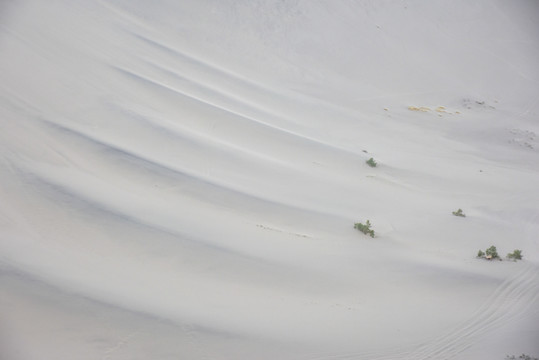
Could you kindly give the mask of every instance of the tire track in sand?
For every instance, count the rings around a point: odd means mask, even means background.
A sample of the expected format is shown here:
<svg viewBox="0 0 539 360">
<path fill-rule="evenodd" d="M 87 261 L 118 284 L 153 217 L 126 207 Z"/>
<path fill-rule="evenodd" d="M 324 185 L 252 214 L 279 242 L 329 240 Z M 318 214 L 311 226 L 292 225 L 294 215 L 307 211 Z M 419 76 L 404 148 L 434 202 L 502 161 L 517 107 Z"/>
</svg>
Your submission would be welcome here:
<svg viewBox="0 0 539 360">
<path fill-rule="evenodd" d="M 412 349 L 397 349 L 386 351 L 358 352 L 354 353 L 319 355 L 308 359 L 312 360 L 343 360 L 347 359 L 366 360 L 425 360 L 429 359 L 446 360 L 453 358 L 464 351 L 501 324 L 524 314 L 539 297 L 539 271 L 534 264 L 526 264 L 518 273 L 504 281 L 476 311 L 468 320 L 458 325 L 452 330 L 442 335 Z"/>
<path fill-rule="evenodd" d="M 502 324 L 526 312 L 534 301 L 539 295 L 539 273 L 534 265 L 528 263 L 522 270 L 512 277 L 504 281 L 475 313 L 472 317 L 448 333 L 443 335 L 407 354 L 405 358 L 418 360 L 425 359 L 450 359 L 468 348 L 491 331 Z"/>
</svg>

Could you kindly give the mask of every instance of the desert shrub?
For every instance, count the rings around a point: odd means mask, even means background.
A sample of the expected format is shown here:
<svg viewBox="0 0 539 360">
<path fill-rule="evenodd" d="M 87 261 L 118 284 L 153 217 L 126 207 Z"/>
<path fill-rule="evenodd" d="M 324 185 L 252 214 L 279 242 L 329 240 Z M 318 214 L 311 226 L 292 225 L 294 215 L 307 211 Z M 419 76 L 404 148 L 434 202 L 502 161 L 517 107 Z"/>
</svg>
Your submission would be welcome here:
<svg viewBox="0 0 539 360">
<path fill-rule="evenodd" d="M 358 229 L 358 230 L 367 235 L 370 235 L 373 239 L 375 235 L 374 229 L 373 231 L 371 228 L 371 224 L 369 220 L 367 220 L 365 224 L 360 223 L 356 223 L 354 224 L 354 228 Z"/>
<path fill-rule="evenodd" d="M 370 159 L 365 162 L 371 167 L 376 167 L 377 165 L 376 161 L 371 157 Z"/>
<path fill-rule="evenodd" d="M 481 250 L 479 250 L 477 254 L 477 256 L 478 258 L 483 257 L 485 256 L 485 252 L 484 252 Z"/>
<path fill-rule="evenodd" d="M 492 246 L 485 250 L 486 256 L 491 256 L 493 259 L 498 258 L 499 258 L 499 256 L 497 252 L 497 250 L 495 246 Z"/>
<path fill-rule="evenodd" d="M 517 260 L 521 260 L 522 258 L 522 251 L 517 249 L 516 249 L 512 252 L 514 253 L 509 253 L 507 254 L 507 258 Z"/>
<path fill-rule="evenodd" d="M 453 211 L 452 214 L 455 216 L 463 217 L 467 216 L 463 213 L 462 209 L 459 208 L 457 211 Z"/>
<path fill-rule="evenodd" d="M 506 360 L 539 360 L 538 358 L 529 356 L 530 355 L 522 354 L 518 357 L 518 358 L 514 355 L 509 356 L 509 355 L 506 356 Z"/>
</svg>

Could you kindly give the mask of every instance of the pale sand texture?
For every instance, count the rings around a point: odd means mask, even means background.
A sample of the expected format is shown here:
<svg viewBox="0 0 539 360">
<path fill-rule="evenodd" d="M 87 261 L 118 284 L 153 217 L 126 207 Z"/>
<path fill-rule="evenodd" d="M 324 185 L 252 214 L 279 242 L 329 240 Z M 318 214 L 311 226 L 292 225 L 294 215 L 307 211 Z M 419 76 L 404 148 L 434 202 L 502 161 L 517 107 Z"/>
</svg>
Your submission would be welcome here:
<svg viewBox="0 0 539 360">
<path fill-rule="evenodd" d="M 506 354 L 539 354 L 539 3 L 535 1 L 260 1 L 7 0 L 0 3 L 0 359 L 12 359 L 504 359 Z M 521 248 L 524 261 L 485 261 L 474 256 L 493 244 L 501 255 Z M 353 228 L 355 222 L 371 221 L 377 237 L 368 237 Z M 379 164 L 373 169 L 364 162 L 372 156 Z M 461 207 L 466 218 L 450 214 Z"/>
</svg>

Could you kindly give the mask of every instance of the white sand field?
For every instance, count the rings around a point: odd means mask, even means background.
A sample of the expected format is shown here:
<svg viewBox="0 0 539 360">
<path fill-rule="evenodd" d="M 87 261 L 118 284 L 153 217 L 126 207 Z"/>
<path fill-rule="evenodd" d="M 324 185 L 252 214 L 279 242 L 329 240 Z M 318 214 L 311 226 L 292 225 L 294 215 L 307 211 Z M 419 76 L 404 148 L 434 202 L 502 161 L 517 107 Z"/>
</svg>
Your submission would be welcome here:
<svg viewBox="0 0 539 360">
<path fill-rule="evenodd" d="M 524 353 L 539 358 L 539 6 L 538 0 L 353 1 L 349 0 L 5 0 L 0 2 L 0 358 L 6 360 L 235 359 L 375 359 L 499 359 Z M 495 245 L 503 261 L 476 258 L 477 251 Z M 376 236 L 372 238 L 354 229 L 354 223 L 370 220 Z M 504 255 L 522 249 L 523 261 L 509 261 Z M 467 217 L 451 215 L 460 207 Z M 379 166 L 365 164 L 372 156 Z"/>
</svg>

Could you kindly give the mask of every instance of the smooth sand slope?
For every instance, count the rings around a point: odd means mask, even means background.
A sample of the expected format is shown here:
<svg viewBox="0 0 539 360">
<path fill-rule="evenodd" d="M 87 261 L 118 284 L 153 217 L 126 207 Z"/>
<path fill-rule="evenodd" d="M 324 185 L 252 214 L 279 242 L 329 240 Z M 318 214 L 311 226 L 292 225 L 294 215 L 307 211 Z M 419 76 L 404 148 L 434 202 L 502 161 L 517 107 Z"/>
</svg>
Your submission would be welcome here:
<svg viewBox="0 0 539 360">
<path fill-rule="evenodd" d="M 253 1 L 11 0 L 0 2 L 0 359 L 503 359 L 507 353 L 539 356 L 539 28 L 537 1 Z M 520 248 L 525 258 L 520 262 L 476 260 L 477 251 L 495 244 L 501 256 Z M 369 218 L 377 237 L 366 237 L 352 226 Z M 372 156 L 379 164 L 373 169 L 364 162 Z M 467 217 L 451 215 L 461 207 Z"/>
</svg>

